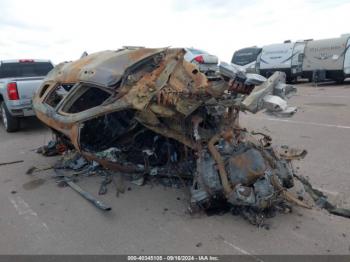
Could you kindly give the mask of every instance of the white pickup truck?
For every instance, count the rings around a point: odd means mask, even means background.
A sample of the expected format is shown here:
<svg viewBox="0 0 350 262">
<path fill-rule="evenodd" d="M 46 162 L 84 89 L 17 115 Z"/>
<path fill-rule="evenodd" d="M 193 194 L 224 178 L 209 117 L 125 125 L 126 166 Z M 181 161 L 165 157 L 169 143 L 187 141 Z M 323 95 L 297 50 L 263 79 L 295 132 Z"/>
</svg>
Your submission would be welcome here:
<svg viewBox="0 0 350 262">
<path fill-rule="evenodd" d="M 14 132 L 19 130 L 20 126 L 20 118 L 30 116 L 34 116 L 35 114 L 32 108 L 32 98 L 35 92 L 40 86 L 47 73 L 53 68 L 53 64 L 48 60 L 19 59 L 21 60 L 6 60 L 0 61 L 0 106 L 2 121 L 7 132 Z"/>
</svg>

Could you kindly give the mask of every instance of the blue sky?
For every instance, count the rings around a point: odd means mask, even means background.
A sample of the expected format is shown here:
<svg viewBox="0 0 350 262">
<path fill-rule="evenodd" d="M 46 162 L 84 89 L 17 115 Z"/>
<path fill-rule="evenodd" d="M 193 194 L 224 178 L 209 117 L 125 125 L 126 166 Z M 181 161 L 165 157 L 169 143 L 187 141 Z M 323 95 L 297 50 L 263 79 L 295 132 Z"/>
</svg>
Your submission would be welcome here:
<svg viewBox="0 0 350 262">
<path fill-rule="evenodd" d="M 182 46 L 195 47 L 206 50 L 219 56 L 220 60 L 229 61 L 234 50 L 253 45 L 262 45 L 281 42 L 288 39 L 295 40 L 312 38 L 316 39 L 336 37 L 343 33 L 350 33 L 350 25 L 348 17 L 350 13 L 350 1 L 330 0 L 319 1 L 313 0 L 255 0 L 251 1 L 203 0 L 130 0 L 126 1 L 110 0 L 81 1 L 65 0 L 56 1 L 34 0 L 29 1 L 21 0 L 0 0 L 0 59 L 19 58 L 43 58 L 51 59 L 54 63 L 77 59 L 83 51 L 92 52 L 107 49 L 116 49 L 124 45 L 133 45 L 153 47 L 169 46 L 178 47 Z"/>
</svg>

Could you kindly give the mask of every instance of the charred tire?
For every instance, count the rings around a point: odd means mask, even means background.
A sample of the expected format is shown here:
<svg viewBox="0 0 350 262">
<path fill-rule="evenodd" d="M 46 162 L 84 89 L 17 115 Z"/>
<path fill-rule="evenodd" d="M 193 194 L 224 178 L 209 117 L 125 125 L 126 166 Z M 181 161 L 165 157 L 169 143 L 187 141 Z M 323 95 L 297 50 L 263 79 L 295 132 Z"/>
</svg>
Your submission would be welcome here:
<svg viewBox="0 0 350 262">
<path fill-rule="evenodd" d="M 17 117 L 13 117 L 8 110 L 5 104 L 5 102 L 1 102 L 1 113 L 2 121 L 6 131 L 9 132 L 15 132 L 19 130 L 20 125 L 19 120 Z"/>
</svg>

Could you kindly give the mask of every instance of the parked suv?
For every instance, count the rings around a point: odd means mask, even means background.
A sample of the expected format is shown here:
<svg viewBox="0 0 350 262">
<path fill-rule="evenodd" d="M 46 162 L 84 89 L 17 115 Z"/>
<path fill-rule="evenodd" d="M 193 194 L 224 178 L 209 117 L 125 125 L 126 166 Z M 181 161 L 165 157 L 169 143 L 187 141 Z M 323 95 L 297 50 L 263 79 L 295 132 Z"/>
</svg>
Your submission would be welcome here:
<svg viewBox="0 0 350 262">
<path fill-rule="evenodd" d="M 35 92 L 40 86 L 44 78 L 53 67 L 53 64 L 48 60 L 19 59 L 21 60 L 6 60 L 0 61 L 0 108 L 2 121 L 7 132 L 14 132 L 20 129 L 20 118 L 30 116 L 34 116 L 35 114 L 32 108 L 32 98 Z"/>
</svg>

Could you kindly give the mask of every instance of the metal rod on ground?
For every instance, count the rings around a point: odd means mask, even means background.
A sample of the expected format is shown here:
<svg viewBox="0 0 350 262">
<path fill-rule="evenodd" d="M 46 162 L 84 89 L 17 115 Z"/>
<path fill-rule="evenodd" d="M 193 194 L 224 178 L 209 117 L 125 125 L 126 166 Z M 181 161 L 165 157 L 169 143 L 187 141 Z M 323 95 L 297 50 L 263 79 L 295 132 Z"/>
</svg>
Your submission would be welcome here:
<svg viewBox="0 0 350 262">
<path fill-rule="evenodd" d="M 111 207 L 106 205 L 102 202 L 101 201 L 96 199 L 92 194 L 86 191 L 79 186 L 68 178 L 64 177 L 65 182 L 75 191 L 78 193 L 87 200 L 93 204 L 98 208 L 104 211 L 109 211 L 112 209 Z"/>
<path fill-rule="evenodd" d="M 19 161 L 6 162 L 0 163 L 0 166 L 4 165 L 8 165 L 12 164 L 21 163 L 25 161 L 23 160 L 17 160 Z"/>
</svg>

